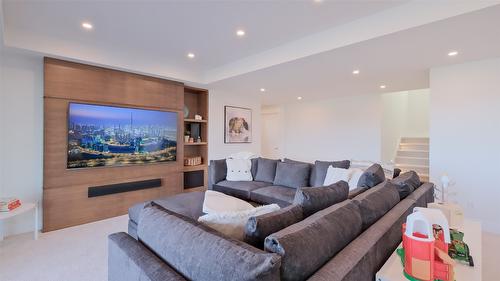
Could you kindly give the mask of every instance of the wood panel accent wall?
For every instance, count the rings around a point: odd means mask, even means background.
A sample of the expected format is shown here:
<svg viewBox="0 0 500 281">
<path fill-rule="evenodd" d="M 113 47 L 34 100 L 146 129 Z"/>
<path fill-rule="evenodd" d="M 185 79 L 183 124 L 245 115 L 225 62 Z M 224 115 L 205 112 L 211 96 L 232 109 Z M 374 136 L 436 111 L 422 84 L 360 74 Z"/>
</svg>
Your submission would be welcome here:
<svg viewBox="0 0 500 281">
<path fill-rule="evenodd" d="M 158 197 L 183 192 L 183 160 L 184 156 L 183 129 L 184 84 L 177 82 L 81 64 L 49 58 L 45 58 L 44 63 L 44 175 L 43 198 L 43 232 L 126 214 L 129 207 L 136 203 Z M 102 167 L 67 170 L 67 118 L 69 102 L 76 102 L 171 111 L 178 112 L 177 161 L 164 163 L 118 167 Z M 121 193 L 91 198 L 87 196 L 87 187 L 151 179 L 162 178 L 162 186 L 158 188 Z"/>
</svg>

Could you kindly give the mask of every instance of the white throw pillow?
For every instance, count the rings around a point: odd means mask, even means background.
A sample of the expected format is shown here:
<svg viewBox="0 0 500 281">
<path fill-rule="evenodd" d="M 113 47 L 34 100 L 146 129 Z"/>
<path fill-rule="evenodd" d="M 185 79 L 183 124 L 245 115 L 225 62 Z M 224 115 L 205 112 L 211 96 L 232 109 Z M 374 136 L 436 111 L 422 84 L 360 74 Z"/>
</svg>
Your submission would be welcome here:
<svg viewBox="0 0 500 281">
<path fill-rule="evenodd" d="M 251 170 L 251 160 L 249 159 L 236 159 L 228 158 L 230 159 L 226 159 L 227 169 L 227 171 L 226 180 L 231 181 L 251 181 L 253 180 Z"/>
<path fill-rule="evenodd" d="M 258 156 L 251 152 L 241 151 L 243 152 L 239 152 L 232 154 L 228 157 L 226 158 L 239 159 L 248 159 L 257 158 Z"/>
<path fill-rule="evenodd" d="M 245 201 L 238 198 L 233 197 L 217 191 L 207 190 L 205 194 L 203 205 L 203 212 L 208 214 L 213 213 L 234 212 L 238 211 L 251 210 L 255 208 L 249 203 Z"/>
<path fill-rule="evenodd" d="M 364 170 L 359 168 L 353 168 L 348 170 L 352 171 L 350 173 L 350 178 L 348 182 L 350 191 L 358 187 L 358 183 L 361 176 L 364 172 Z"/>
<path fill-rule="evenodd" d="M 249 210 L 234 212 L 217 213 L 207 214 L 199 217 L 198 221 L 216 230 L 229 237 L 239 240 L 243 240 L 245 236 L 245 227 L 247 222 L 249 218 L 253 216 L 257 216 L 269 213 L 275 211 L 279 210 L 281 208 L 276 204 L 262 206 Z"/>
<path fill-rule="evenodd" d="M 350 168 L 359 168 L 364 170 L 371 166 L 371 165 L 375 164 L 375 162 L 366 160 L 357 160 L 351 159 L 350 166 Z"/>
<path fill-rule="evenodd" d="M 327 186 L 335 183 L 342 180 L 348 182 L 349 182 L 350 176 L 351 171 L 349 169 L 337 168 L 336 168 L 331 165 L 327 168 L 327 173 L 324 182 L 324 186 Z"/>
</svg>

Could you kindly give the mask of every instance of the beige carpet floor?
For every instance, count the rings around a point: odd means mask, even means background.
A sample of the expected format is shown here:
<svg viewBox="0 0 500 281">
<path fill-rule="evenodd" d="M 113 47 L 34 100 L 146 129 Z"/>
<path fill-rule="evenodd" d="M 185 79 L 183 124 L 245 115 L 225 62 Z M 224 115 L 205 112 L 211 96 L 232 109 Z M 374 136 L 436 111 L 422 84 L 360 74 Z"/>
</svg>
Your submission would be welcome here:
<svg viewBox="0 0 500 281">
<path fill-rule="evenodd" d="M 38 240 L 34 241 L 32 233 L 24 234 L 8 237 L 0 244 L 0 281 L 102 281 L 107 280 L 107 236 L 112 233 L 127 230 L 128 216 L 121 216 L 96 222 L 41 234 Z"/>
<path fill-rule="evenodd" d="M 41 234 L 39 240 L 33 241 L 31 233 L 24 234 L 8 237 L 0 244 L 0 281 L 102 281 L 107 280 L 107 235 L 120 231 L 126 231 L 128 216 L 122 216 L 114 218 L 65 229 Z M 500 268 L 498 261 L 500 254 L 500 235 L 483 233 L 483 281 L 495 281 L 500 280 Z"/>
</svg>

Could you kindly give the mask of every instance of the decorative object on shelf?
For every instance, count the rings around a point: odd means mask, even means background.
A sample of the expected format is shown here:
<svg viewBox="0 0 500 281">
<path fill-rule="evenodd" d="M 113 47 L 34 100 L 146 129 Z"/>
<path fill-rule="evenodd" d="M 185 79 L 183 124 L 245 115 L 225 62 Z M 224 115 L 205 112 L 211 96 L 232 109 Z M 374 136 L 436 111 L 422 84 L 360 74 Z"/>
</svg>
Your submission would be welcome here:
<svg viewBox="0 0 500 281">
<path fill-rule="evenodd" d="M 189 138 L 189 143 L 194 143 L 194 138 L 192 137 Z"/>
<path fill-rule="evenodd" d="M 185 135 L 184 138 L 184 140 L 186 143 L 189 142 L 190 136 L 189 135 Z"/>
<path fill-rule="evenodd" d="M 190 112 L 188 107 L 185 105 L 184 106 L 184 118 L 188 118 L 189 114 L 189 112 Z"/>
<path fill-rule="evenodd" d="M 195 157 L 185 157 L 184 160 L 184 166 L 194 166 L 201 165 L 202 163 L 202 158 L 201 156 L 197 156 Z"/>
<path fill-rule="evenodd" d="M 232 106 L 225 106 L 225 134 L 224 139 L 225 143 L 252 143 L 252 110 L 248 108 L 244 108 Z"/>
<path fill-rule="evenodd" d="M 404 271 L 406 275 L 424 281 L 432 281 L 436 279 L 444 281 L 454 281 L 454 261 L 448 254 L 449 246 L 451 239 L 449 226 L 445 216 L 440 210 L 416 207 L 413 213 L 408 216 L 403 227 Z"/>
<path fill-rule="evenodd" d="M 196 141 L 197 143 L 201 143 L 202 141 L 200 136 L 199 135 Z"/>
<path fill-rule="evenodd" d="M 197 114 L 198 115 L 195 115 L 194 119 L 199 121 L 203 120 L 202 116 Z"/>
</svg>

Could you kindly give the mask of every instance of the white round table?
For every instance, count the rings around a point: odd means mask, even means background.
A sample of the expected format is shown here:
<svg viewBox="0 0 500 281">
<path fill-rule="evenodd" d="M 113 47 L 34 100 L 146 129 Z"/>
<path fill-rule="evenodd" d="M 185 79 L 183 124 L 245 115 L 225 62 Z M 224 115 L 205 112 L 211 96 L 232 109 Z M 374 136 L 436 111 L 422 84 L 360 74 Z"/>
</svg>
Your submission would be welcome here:
<svg viewBox="0 0 500 281">
<path fill-rule="evenodd" d="M 22 202 L 21 206 L 11 211 L 7 212 L 0 212 L 0 241 L 2 241 L 4 237 L 4 223 L 6 220 L 21 214 L 31 211 L 33 211 L 34 217 L 34 239 L 37 240 L 38 238 L 38 204 L 36 203 Z"/>
</svg>

